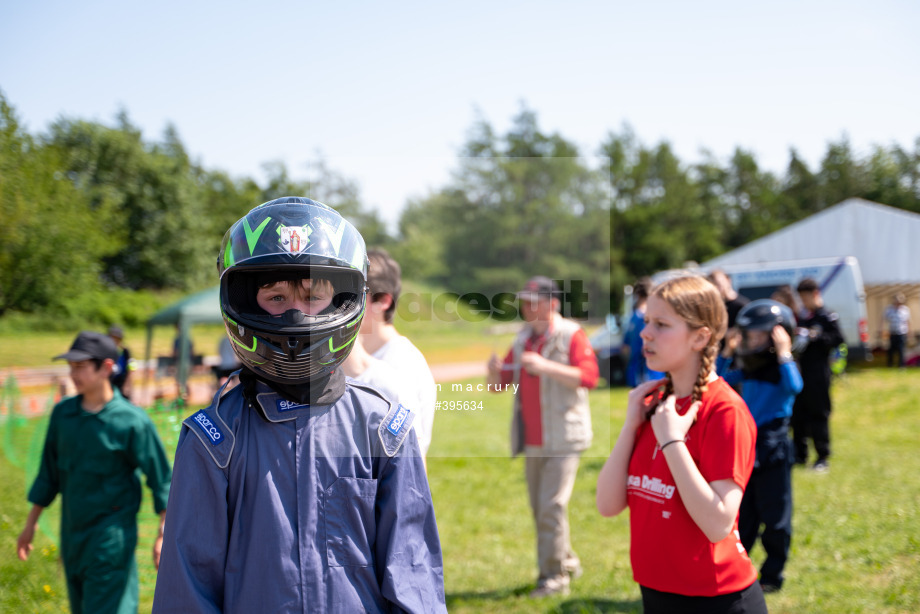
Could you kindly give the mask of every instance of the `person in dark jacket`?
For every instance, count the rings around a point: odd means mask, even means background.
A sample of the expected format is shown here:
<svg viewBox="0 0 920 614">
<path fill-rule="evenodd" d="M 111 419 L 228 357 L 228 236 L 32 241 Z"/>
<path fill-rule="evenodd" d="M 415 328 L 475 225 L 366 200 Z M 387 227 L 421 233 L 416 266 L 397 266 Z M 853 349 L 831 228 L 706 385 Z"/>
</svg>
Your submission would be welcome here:
<svg viewBox="0 0 920 614">
<path fill-rule="evenodd" d="M 825 308 L 820 289 L 816 281 L 811 278 L 805 278 L 798 284 L 797 291 L 803 306 L 798 322 L 800 336 L 807 338 L 807 344 L 799 356 L 799 365 L 804 385 L 794 404 L 792 421 L 795 464 L 807 464 L 809 448 L 808 439 L 812 440 L 817 456 L 813 468 L 821 473 L 829 469 L 828 460 L 831 454 L 829 420 L 832 409 L 830 390 L 831 382 L 830 354 L 844 342 L 839 327 L 837 314 Z"/>
</svg>

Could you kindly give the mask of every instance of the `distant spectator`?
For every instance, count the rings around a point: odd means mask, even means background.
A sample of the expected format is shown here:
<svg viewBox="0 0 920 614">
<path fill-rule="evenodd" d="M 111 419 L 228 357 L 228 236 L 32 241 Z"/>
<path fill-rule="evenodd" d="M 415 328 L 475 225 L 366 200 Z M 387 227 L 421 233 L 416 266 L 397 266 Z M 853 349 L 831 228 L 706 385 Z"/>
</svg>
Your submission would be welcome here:
<svg viewBox="0 0 920 614">
<path fill-rule="evenodd" d="M 405 380 L 400 370 L 388 363 L 372 356 L 366 351 L 361 340 L 362 335 L 358 335 L 353 343 L 353 349 L 346 359 L 342 366 L 346 376 L 376 389 L 392 402 L 397 404 L 401 402 L 400 394 L 412 388 Z"/>
<path fill-rule="evenodd" d="M 892 297 L 892 303 L 885 309 L 883 321 L 887 323 L 889 339 L 887 357 L 887 366 L 891 367 L 895 365 L 894 358 L 897 354 L 897 367 L 905 367 L 905 354 L 906 344 L 910 331 L 910 311 L 906 304 L 906 300 L 904 294 L 898 293 Z M 885 330 L 883 325 L 879 330 Z"/>
<path fill-rule="evenodd" d="M 172 348 L 172 357 L 174 361 L 174 365 L 178 366 L 182 352 L 182 340 L 183 340 L 180 326 L 177 324 L 175 328 L 176 330 Z M 190 362 L 194 354 L 194 348 L 191 336 L 186 337 L 187 355 Z"/>
<path fill-rule="evenodd" d="M 828 460 L 831 453 L 830 443 L 829 420 L 832 408 L 830 392 L 831 381 L 830 354 L 844 342 L 838 324 L 838 315 L 826 309 L 817 282 L 811 278 L 805 278 L 798 285 L 797 290 L 803 305 L 803 309 L 798 320 L 799 336 L 807 339 L 807 345 L 799 355 L 799 364 L 804 385 L 794 404 L 792 420 L 795 464 L 805 464 L 808 456 L 808 439 L 812 440 L 817 456 L 813 469 L 820 472 L 827 471 L 829 467 Z"/>
<path fill-rule="evenodd" d="M 735 321 L 739 312 L 744 306 L 750 302 L 748 298 L 740 294 L 735 290 L 729 277 L 722 269 L 714 269 L 708 276 L 709 281 L 715 285 L 724 301 L 728 317 L 728 329 L 735 327 Z"/>
<path fill-rule="evenodd" d="M 417 415 L 413 424 L 423 457 L 425 457 L 431 444 L 437 392 L 436 385 L 424 355 L 408 338 L 400 334 L 393 323 L 397 304 L 401 291 L 401 267 L 384 249 L 370 249 L 367 253 L 369 264 L 367 281 L 368 287 L 368 297 L 367 312 L 361 324 L 361 338 L 364 348 L 374 357 L 388 363 L 403 373 L 408 389 L 399 391 L 400 401 Z"/>
<path fill-rule="evenodd" d="M 795 319 L 800 310 L 800 307 L 795 292 L 791 286 L 787 284 L 784 284 L 777 287 L 769 298 L 789 307 Z"/>
<path fill-rule="evenodd" d="M 664 374 L 649 369 L 642 351 L 642 340 L 640 335 L 645 325 L 646 302 L 652 283 L 650 277 L 642 277 L 633 285 L 633 311 L 623 337 L 623 347 L 626 351 L 628 360 L 626 374 L 626 382 L 628 387 L 633 388 L 646 381 L 663 378 Z"/>
<path fill-rule="evenodd" d="M 581 455 L 590 445 L 593 437 L 587 391 L 596 386 L 599 376 L 598 365 L 584 330 L 574 321 L 559 314 L 561 293 L 554 281 L 544 276 L 537 276 L 530 279 L 517 295 L 522 316 L 526 324 L 517 335 L 503 361 L 494 352 L 487 364 L 487 383 L 492 391 L 499 392 L 514 384 L 520 386 L 519 393 L 514 395 L 511 439 L 513 456 L 525 453 L 525 472 L 532 513 L 537 532 L 538 577 L 536 587 L 529 595 L 536 598 L 569 593 L 571 580 L 582 574 L 580 559 L 571 547 L 568 514 L 568 504 L 573 490 Z"/>
<path fill-rule="evenodd" d="M 130 400 L 131 386 L 131 376 L 133 371 L 136 370 L 136 362 L 131 358 L 131 354 L 129 349 L 123 345 L 124 331 L 119 326 L 113 325 L 108 330 L 108 335 L 115 343 L 119 350 L 119 356 L 114 365 L 110 379 L 111 385 L 121 393 L 126 399 Z"/>
<path fill-rule="evenodd" d="M 217 384 L 219 388 L 224 385 L 231 374 L 240 369 L 241 363 L 233 350 L 232 343 L 229 337 L 223 336 L 219 342 L 218 351 L 220 360 L 219 364 L 213 367 L 213 370 L 217 379 Z"/>
<path fill-rule="evenodd" d="M 737 316 L 741 309 L 750 302 L 748 298 L 738 293 L 734 288 L 728 275 L 722 269 L 713 269 L 708 276 L 708 279 L 718 290 L 724 302 L 727 314 L 727 329 L 724 337 L 720 342 L 719 348 L 720 352 L 724 350 L 727 340 L 736 337 L 739 333 L 735 325 Z M 741 388 L 739 383 L 735 383 L 731 386 L 740 394 Z M 727 367 L 733 369 L 738 367 L 733 360 Z"/>
</svg>

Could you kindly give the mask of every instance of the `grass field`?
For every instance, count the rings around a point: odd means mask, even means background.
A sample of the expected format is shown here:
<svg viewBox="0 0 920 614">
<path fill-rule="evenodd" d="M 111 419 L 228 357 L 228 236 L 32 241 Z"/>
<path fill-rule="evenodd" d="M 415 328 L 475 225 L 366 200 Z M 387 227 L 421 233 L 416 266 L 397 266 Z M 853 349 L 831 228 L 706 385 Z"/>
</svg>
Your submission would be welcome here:
<svg viewBox="0 0 920 614">
<path fill-rule="evenodd" d="M 509 393 L 497 395 L 473 391 L 454 391 L 445 383 L 438 399 L 482 403 L 483 410 L 438 412 L 428 466 L 444 554 L 446 592 L 450 611 L 463 613 L 500 612 L 605 613 L 640 612 L 639 593 L 630 573 L 627 516 L 604 520 L 593 509 L 596 478 L 619 427 L 626 390 L 598 390 L 590 393 L 596 441 L 583 459 L 570 508 L 573 544 L 585 567 L 585 575 L 573 583 L 571 596 L 538 601 L 527 598 L 536 576 L 534 531 L 527 502 L 522 461 L 508 459 Z M 875 370 L 850 373 L 835 383 L 832 428 L 834 451 L 830 473 L 820 474 L 796 469 L 794 476 L 794 538 L 784 591 L 767 597 L 771 613 L 920 613 L 920 457 L 916 453 L 917 434 L 920 430 L 920 374 L 916 371 Z M 30 477 L 28 451 L 42 420 L 3 422 L 5 454 L 0 461 L 0 612 L 67 612 L 66 592 L 53 535 L 59 504 L 52 505 L 30 561 L 22 564 L 15 557 L 15 542 L 28 508 L 24 495 Z M 156 577 L 148 554 L 156 523 L 148 498 L 143 505 L 138 561 L 141 577 L 141 612 L 149 611 Z M 154 415 L 169 449 L 175 448 L 175 415 L 164 411 Z M 763 559 L 759 546 L 751 554 L 757 564 Z"/>
</svg>

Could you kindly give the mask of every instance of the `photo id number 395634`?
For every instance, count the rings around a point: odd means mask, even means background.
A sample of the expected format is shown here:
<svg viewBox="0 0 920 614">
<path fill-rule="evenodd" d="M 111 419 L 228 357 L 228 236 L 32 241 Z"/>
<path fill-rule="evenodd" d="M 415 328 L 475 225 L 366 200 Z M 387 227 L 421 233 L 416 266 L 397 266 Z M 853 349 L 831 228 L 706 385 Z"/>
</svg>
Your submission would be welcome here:
<svg viewBox="0 0 920 614">
<path fill-rule="evenodd" d="M 436 401 L 436 410 L 461 411 L 468 411 L 483 410 L 483 401 Z"/>
</svg>

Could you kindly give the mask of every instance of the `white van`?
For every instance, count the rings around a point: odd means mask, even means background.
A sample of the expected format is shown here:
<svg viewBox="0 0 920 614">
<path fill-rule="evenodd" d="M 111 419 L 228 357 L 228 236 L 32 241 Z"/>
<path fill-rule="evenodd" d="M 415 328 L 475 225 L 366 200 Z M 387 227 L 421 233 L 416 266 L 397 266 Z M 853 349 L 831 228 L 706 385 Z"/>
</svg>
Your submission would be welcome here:
<svg viewBox="0 0 920 614">
<path fill-rule="evenodd" d="M 839 326 L 848 348 L 848 359 L 852 361 L 870 360 L 866 297 L 858 261 L 855 257 L 835 257 L 743 264 L 727 264 L 715 267 L 704 266 L 690 269 L 665 271 L 652 276 L 655 283 L 680 273 L 694 273 L 704 275 L 717 268 L 722 270 L 729 276 L 736 291 L 750 300 L 769 298 L 780 285 L 790 285 L 794 291 L 801 279 L 810 277 L 818 283 L 826 308 L 837 313 L 839 317 Z"/>
</svg>

